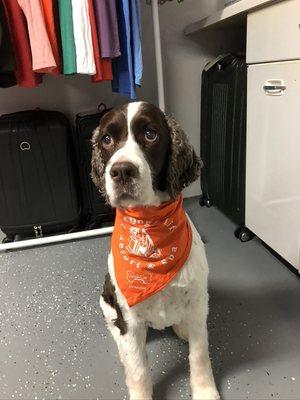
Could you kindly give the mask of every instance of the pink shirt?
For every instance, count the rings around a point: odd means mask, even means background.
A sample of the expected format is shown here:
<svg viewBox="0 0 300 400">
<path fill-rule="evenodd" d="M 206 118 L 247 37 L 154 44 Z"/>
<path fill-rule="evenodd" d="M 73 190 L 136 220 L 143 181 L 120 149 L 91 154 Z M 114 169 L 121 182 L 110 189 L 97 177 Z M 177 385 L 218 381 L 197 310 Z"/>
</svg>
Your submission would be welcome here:
<svg viewBox="0 0 300 400">
<path fill-rule="evenodd" d="M 43 11 L 39 0 L 17 0 L 24 13 L 27 21 L 30 42 L 32 57 L 32 67 L 34 71 L 43 72 L 50 72 L 57 67 L 54 57 L 49 39 L 46 28 Z"/>
</svg>

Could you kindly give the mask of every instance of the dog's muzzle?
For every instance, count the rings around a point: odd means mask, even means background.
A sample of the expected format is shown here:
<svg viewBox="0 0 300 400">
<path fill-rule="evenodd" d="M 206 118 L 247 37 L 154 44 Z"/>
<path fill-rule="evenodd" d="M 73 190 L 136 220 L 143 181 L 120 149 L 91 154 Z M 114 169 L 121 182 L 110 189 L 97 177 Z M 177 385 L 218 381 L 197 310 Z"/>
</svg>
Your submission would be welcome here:
<svg viewBox="0 0 300 400">
<path fill-rule="evenodd" d="M 110 173 L 111 179 L 112 179 L 114 183 L 121 184 L 126 184 L 132 182 L 132 180 L 137 178 L 139 177 L 139 173 L 138 169 L 135 165 L 130 162 L 124 162 L 116 162 L 111 166 Z"/>
<path fill-rule="evenodd" d="M 110 173 L 110 177 L 113 183 L 114 190 L 114 194 L 115 198 L 120 200 L 124 200 L 129 198 L 134 199 L 138 196 L 138 186 L 137 182 L 140 176 L 139 170 L 137 166 L 130 162 L 126 161 L 121 162 L 115 162 L 111 167 L 109 173 Z"/>
</svg>

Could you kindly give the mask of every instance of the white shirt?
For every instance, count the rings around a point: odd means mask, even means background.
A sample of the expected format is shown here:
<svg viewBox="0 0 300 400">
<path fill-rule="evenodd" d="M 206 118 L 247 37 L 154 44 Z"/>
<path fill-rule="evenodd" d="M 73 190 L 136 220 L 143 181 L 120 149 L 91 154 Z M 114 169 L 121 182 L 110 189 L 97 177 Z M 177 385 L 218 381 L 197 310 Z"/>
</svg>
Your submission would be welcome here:
<svg viewBox="0 0 300 400">
<path fill-rule="evenodd" d="M 77 73 L 81 74 L 85 74 L 94 75 L 96 72 L 96 68 L 94 58 L 90 20 L 89 17 L 88 0 L 72 0 L 73 21 L 74 41 L 75 41 L 76 55 Z"/>
</svg>

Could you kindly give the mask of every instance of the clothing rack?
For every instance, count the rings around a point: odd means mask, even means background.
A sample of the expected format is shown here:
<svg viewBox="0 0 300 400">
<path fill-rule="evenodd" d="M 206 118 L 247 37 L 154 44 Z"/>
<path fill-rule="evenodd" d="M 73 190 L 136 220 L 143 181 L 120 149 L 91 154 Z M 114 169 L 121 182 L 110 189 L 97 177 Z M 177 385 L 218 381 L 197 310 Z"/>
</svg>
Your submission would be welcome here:
<svg viewBox="0 0 300 400">
<path fill-rule="evenodd" d="M 113 230 L 113 226 L 102 228 L 76 232 L 72 233 L 55 235 L 51 236 L 19 241 L 5 244 L 0 244 L 0 251 L 14 250 L 18 249 L 39 246 L 46 244 L 56 243 L 92 237 L 102 236 L 110 234 Z M 157 79 L 158 99 L 158 106 L 165 112 L 165 99 L 164 86 L 163 69 L 161 45 L 160 29 L 158 5 L 157 0 L 152 0 L 151 4 L 152 8 L 152 12 L 154 31 L 155 54 L 156 62 Z"/>
<path fill-rule="evenodd" d="M 157 77 L 158 101 L 159 106 L 162 111 L 165 111 L 165 98 L 164 85 L 163 70 L 162 55 L 161 44 L 160 27 L 159 20 L 158 3 L 156 0 L 152 0 L 152 13 L 154 30 L 155 50 L 156 65 Z"/>
</svg>

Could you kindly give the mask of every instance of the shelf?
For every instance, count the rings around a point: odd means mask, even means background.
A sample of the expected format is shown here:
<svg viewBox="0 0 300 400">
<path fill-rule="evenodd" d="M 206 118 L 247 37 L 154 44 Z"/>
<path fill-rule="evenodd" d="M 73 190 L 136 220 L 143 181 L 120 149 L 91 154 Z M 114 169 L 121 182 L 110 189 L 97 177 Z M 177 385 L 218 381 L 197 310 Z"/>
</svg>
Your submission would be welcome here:
<svg viewBox="0 0 300 400">
<path fill-rule="evenodd" d="M 266 6 L 272 3 L 276 3 L 276 0 L 240 0 L 209 16 L 200 20 L 190 24 L 186 27 L 184 31 L 185 35 L 190 35 L 199 31 L 213 29 L 221 29 L 229 27 L 238 27 L 242 26 L 246 24 L 246 17 L 249 11 Z"/>
</svg>

